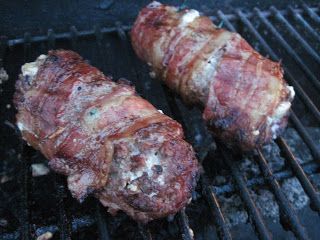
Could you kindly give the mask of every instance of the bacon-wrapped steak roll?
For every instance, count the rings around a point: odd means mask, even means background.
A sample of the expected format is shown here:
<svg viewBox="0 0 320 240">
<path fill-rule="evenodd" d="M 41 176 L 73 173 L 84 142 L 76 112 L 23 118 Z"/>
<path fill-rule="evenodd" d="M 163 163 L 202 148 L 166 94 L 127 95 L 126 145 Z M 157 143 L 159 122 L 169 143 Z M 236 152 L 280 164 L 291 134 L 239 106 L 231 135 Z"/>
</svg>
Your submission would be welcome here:
<svg viewBox="0 0 320 240">
<path fill-rule="evenodd" d="M 286 125 L 289 111 L 294 94 L 293 88 L 287 85 L 283 77 L 283 72 L 279 63 L 273 62 L 257 53 L 239 34 L 217 28 L 208 17 L 202 16 L 195 10 L 179 10 L 178 8 L 164 5 L 157 2 L 153 2 L 141 11 L 134 24 L 131 34 L 133 47 L 138 56 L 152 67 L 151 74 L 160 78 L 172 89 L 180 94 L 187 103 L 198 103 L 204 107 L 203 117 L 216 136 L 230 146 L 238 146 L 243 150 L 248 150 L 265 143 L 276 137 Z"/>
<path fill-rule="evenodd" d="M 136 95 L 134 88 L 122 83 L 113 82 L 101 72 L 87 63 L 77 54 L 71 51 L 58 50 L 49 51 L 48 55 L 40 55 L 36 61 L 22 66 L 22 74 L 16 85 L 17 90 L 14 99 L 17 110 L 17 124 L 25 140 L 31 145 L 42 152 L 49 161 L 50 167 L 54 170 L 68 176 L 68 186 L 73 196 L 80 200 L 84 199 L 87 194 L 93 192 L 103 205 L 109 207 L 109 212 L 114 213 L 119 210 L 123 210 L 134 219 L 145 222 L 175 213 L 190 201 L 191 192 L 196 183 L 198 164 L 191 146 L 183 140 L 184 136 L 180 124 L 160 112 L 147 101 Z"/>
</svg>

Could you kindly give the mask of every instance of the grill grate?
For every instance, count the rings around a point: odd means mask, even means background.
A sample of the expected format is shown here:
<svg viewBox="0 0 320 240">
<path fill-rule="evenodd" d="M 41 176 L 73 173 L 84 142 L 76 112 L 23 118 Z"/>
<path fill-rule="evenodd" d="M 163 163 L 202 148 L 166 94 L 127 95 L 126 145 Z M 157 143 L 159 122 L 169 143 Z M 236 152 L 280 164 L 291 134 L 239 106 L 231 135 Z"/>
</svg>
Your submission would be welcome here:
<svg viewBox="0 0 320 240">
<path fill-rule="evenodd" d="M 238 192 L 244 204 L 255 232 L 260 239 L 272 239 L 271 231 L 250 193 L 250 187 L 267 184 L 273 193 L 279 205 L 281 223 L 284 229 L 292 231 L 297 239 L 310 239 L 309 233 L 301 223 L 296 213 L 279 185 L 279 181 L 295 175 L 310 199 L 312 209 L 320 214 L 320 202 L 319 193 L 310 182 L 308 175 L 319 172 L 320 151 L 319 147 L 307 130 L 304 115 L 308 116 L 317 127 L 320 121 L 319 101 L 305 83 L 309 83 L 316 88 L 316 94 L 320 89 L 320 80 L 314 72 L 312 65 L 304 60 L 304 54 L 320 64 L 320 56 L 313 46 L 315 41 L 319 44 L 320 37 L 313 26 L 320 27 L 319 9 L 302 5 L 302 9 L 295 9 L 289 6 L 288 10 L 280 11 L 273 7 L 268 11 L 261 11 L 257 8 L 252 12 L 245 12 L 238 9 L 231 14 L 224 14 L 221 10 L 217 12 L 217 17 L 211 17 L 214 22 L 222 21 L 229 30 L 243 32 L 245 37 L 250 33 L 255 39 L 250 42 L 259 46 L 274 60 L 278 61 L 287 53 L 294 61 L 294 65 L 284 65 L 286 79 L 295 89 L 298 96 L 295 101 L 296 106 L 291 112 L 290 122 L 308 147 L 313 158 L 311 162 L 300 164 L 283 137 L 279 137 L 276 142 L 287 162 L 287 168 L 274 174 L 260 148 L 255 151 L 255 159 L 263 175 L 247 180 L 239 168 L 239 156 L 234 156 L 218 144 L 218 149 L 234 182 L 219 186 L 212 186 L 206 173 L 202 174 L 199 185 L 210 210 L 211 218 L 215 225 L 217 236 L 222 239 L 232 239 L 232 230 L 226 222 L 217 198 L 220 193 Z M 188 110 L 181 104 L 180 100 L 159 83 L 149 78 L 147 67 L 137 60 L 131 48 L 127 33 L 130 27 L 116 23 L 114 27 L 108 28 L 95 26 L 92 30 L 79 31 L 73 26 L 68 33 L 55 33 L 52 29 L 48 30 L 47 36 L 32 36 L 27 32 L 23 38 L 7 40 L 1 37 L 0 46 L 0 55 L 4 61 L 0 61 L 0 66 L 4 66 L 12 76 L 7 89 L 3 92 L 1 98 L 11 98 L 14 90 L 13 83 L 22 63 L 33 60 L 36 56 L 50 49 L 59 48 L 73 49 L 85 57 L 96 61 L 92 64 L 99 67 L 103 72 L 118 77 L 124 76 L 133 81 L 139 93 L 164 112 L 181 122 L 184 126 L 188 140 L 193 144 L 198 153 L 201 164 L 206 159 L 214 146 L 210 135 L 206 130 L 197 109 Z M 13 214 L 19 219 L 15 228 L 0 232 L 0 239 L 32 239 L 48 231 L 55 233 L 55 238 L 62 239 L 80 238 L 119 239 L 127 238 L 149 240 L 155 238 L 176 239 L 179 235 L 177 228 L 179 226 L 181 238 L 187 240 L 195 238 L 189 225 L 188 208 L 193 209 L 193 205 L 182 211 L 171 221 L 160 220 L 154 224 L 143 225 L 134 223 L 123 214 L 113 218 L 106 215 L 104 210 L 96 200 L 90 199 L 75 211 L 73 206 L 78 205 L 70 196 L 66 188 L 64 178 L 53 173 L 44 181 L 54 181 L 54 191 L 53 195 L 57 215 L 49 224 L 40 216 L 44 224 L 35 223 L 33 213 L 38 212 L 34 207 L 33 191 L 38 191 L 35 187 L 35 180 L 31 177 L 30 164 L 37 160 L 36 152 L 28 147 L 15 135 L 13 140 L 18 158 L 16 162 L 19 166 L 18 173 L 18 207 Z M 297 39 L 306 53 L 298 53 L 280 31 L 282 25 L 291 39 Z M 268 44 L 264 36 L 263 30 L 269 31 L 277 42 L 277 45 Z M 300 34 L 297 27 L 299 23 L 314 40 L 310 41 Z M 10 202 L 10 191 L 0 189 L 2 197 Z M 14 113 L 12 109 L 2 121 L 8 119 L 13 123 Z M 297 76 L 294 66 L 298 66 L 305 76 L 301 78 Z M 3 133 L 12 136 L 12 130 Z M 202 140 L 198 140 L 197 134 L 202 135 Z M 253 23 L 253 19 L 257 19 L 260 24 Z M 283 48 L 286 52 L 279 51 L 278 47 Z"/>
</svg>

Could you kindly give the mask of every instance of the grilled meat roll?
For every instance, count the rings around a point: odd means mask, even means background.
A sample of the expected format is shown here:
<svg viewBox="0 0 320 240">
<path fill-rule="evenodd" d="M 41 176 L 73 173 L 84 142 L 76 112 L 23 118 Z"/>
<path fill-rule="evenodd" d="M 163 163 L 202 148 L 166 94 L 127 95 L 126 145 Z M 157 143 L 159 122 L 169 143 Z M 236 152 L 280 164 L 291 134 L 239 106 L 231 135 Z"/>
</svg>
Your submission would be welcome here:
<svg viewBox="0 0 320 240">
<path fill-rule="evenodd" d="M 191 146 L 183 140 L 183 131 L 180 124 L 160 112 L 148 102 L 137 95 L 133 87 L 123 83 L 115 83 L 96 68 L 89 65 L 76 52 L 61 50 L 56 50 L 40 56 L 35 62 L 27 63 L 22 66 L 22 74 L 16 84 L 16 91 L 14 99 L 17 110 L 17 125 L 28 144 L 41 151 L 49 161 L 49 165 L 53 170 L 68 176 L 68 186 L 73 196 L 81 201 L 92 192 L 113 215 L 119 210 L 123 210 L 134 219 L 145 222 L 175 213 L 187 204 L 191 196 L 191 192 L 196 183 L 198 164 Z"/>
<path fill-rule="evenodd" d="M 208 17 L 202 16 L 195 10 L 180 10 L 175 7 L 163 5 L 157 2 L 152 2 L 140 12 L 134 24 L 131 34 L 133 48 L 138 56 L 152 67 L 151 74 L 161 79 L 172 89 L 181 95 L 186 102 L 193 104 L 199 104 L 204 107 L 203 116 L 208 125 L 213 131 L 214 135 L 231 147 L 239 147 L 243 150 L 249 150 L 265 143 L 279 135 L 286 125 L 289 111 L 294 95 L 293 87 L 287 85 L 283 77 L 283 71 L 279 63 L 274 62 L 262 56 L 251 47 L 239 34 L 230 32 L 216 27 Z"/>
</svg>

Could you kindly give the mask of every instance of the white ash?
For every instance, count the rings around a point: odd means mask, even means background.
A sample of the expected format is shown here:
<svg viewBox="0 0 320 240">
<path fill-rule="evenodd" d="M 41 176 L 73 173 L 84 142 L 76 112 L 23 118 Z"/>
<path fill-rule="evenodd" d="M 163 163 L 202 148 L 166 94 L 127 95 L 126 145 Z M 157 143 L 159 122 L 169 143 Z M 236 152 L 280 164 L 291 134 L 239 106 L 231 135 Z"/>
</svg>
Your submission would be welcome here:
<svg viewBox="0 0 320 240">
<path fill-rule="evenodd" d="M 277 144 L 273 141 L 271 143 L 262 147 L 262 152 L 264 156 L 267 161 L 269 166 L 273 172 L 276 172 L 280 170 L 284 167 L 285 163 L 284 159 L 280 156 L 280 150 Z"/>
<path fill-rule="evenodd" d="M 194 239 L 194 232 L 193 231 L 189 226 L 188 231 L 189 229 L 189 233 L 192 239 Z"/>
<path fill-rule="evenodd" d="M 264 189 L 260 189 L 256 191 L 255 192 L 251 190 L 251 196 L 256 204 L 257 207 L 264 216 L 268 217 L 277 218 L 279 219 L 279 208 L 278 203 L 277 205 L 274 195 L 268 190 Z"/>
<path fill-rule="evenodd" d="M 2 218 L 0 220 L 0 227 L 6 227 L 8 225 L 8 221 L 6 219 Z"/>
<path fill-rule="evenodd" d="M 222 185 L 227 183 L 227 181 L 226 177 L 221 175 L 217 175 L 213 180 L 213 185 L 217 186 Z"/>
<path fill-rule="evenodd" d="M 6 175 L 4 175 L 0 177 L 0 184 L 6 183 L 7 182 L 13 179 L 14 178 Z"/>
<path fill-rule="evenodd" d="M 1 84 L 8 80 L 9 78 L 9 76 L 4 68 L 0 68 L 0 84 Z"/>
<path fill-rule="evenodd" d="M 310 179 L 313 185 L 316 189 L 317 190 L 319 191 L 320 187 L 320 173 L 318 173 L 310 175 Z"/>
<path fill-rule="evenodd" d="M 310 161 L 313 159 L 309 149 L 308 148 L 301 138 L 296 130 L 292 128 L 288 128 L 283 135 L 284 138 L 290 149 L 296 158 L 299 163 L 305 163 Z M 311 129 L 310 134 L 313 133 L 319 138 L 320 136 L 319 128 L 309 128 Z"/>
<path fill-rule="evenodd" d="M 156 79 L 156 73 L 154 71 L 150 71 L 152 72 L 149 72 L 149 76 L 154 79 L 155 77 Z"/>
<path fill-rule="evenodd" d="M 239 195 L 235 194 L 224 194 L 217 197 L 221 207 L 224 216 L 226 221 L 229 226 L 234 226 L 248 221 L 248 214 Z M 264 216 L 272 219 L 275 221 L 279 221 L 279 207 L 273 193 L 267 189 L 263 189 L 262 187 L 257 187 L 257 189 L 250 189 L 250 195 L 260 212 Z M 296 178 L 290 178 L 285 180 L 281 183 L 281 187 L 286 196 L 290 203 L 295 209 L 299 210 L 303 208 L 308 205 L 309 199 L 303 190 L 299 182 Z M 317 177 L 320 179 L 320 176 Z"/>
<path fill-rule="evenodd" d="M 53 236 L 54 235 L 50 232 L 47 232 L 37 237 L 37 240 L 48 240 L 52 238 Z"/>
<path fill-rule="evenodd" d="M 297 178 L 291 178 L 284 180 L 281 187 L 285 194 L 288 199 L 294 208 L 298 210 L 301 209 L 308 204 L 309 200 L 308 196 L 305 193 L 300 183 Z"/>
<path fill-rule="evenodd" d="M 38 164 L 33 164 L 31 165 L 32 171 L 32 176 L 35 177 L 46 175 L 51 171 L 49 169 L 45 164 L 41 163 L 36 163 Z"/>
<path fill-rule="evenodd" d="M 234 194 L 234 195 L 229 196 L 225 195 L 218 195 L 217 197 L 218 201 L 220 204 L 221 209 L 224 215 L 226 223 L 230 226 L 238 225 L 238 224 L 247 222 L 248 218 L 248 214 L 247 213 L 244 209 L 244 207 L 241 200 L 239 196 Z"/>
<path fill-rule="evenodd" d="M 227 223 L 232 226 L 242 223 L 246 223 L 248 220 L 248 214 L 239 193 L 224 193 L 217 196 Z M 275 221 L 279 221 L 279 207 L 273 193 L 267 185 L 261 186 L 249 187 L 250 195 L 263 216 L 273 219 Z M 288 200 L 295 209 L 299 210 L 305 207 L 309 204 L 309 200 L 298 180 L 294 177 L 279 181 L 280 186 Z M 283 137 L 296 158 L 301 163 L 305 163 L 314 160 L 308 148 L 299 135 L 296 130 L 292 128 L 288 128 L 283 135 Z M 272 142 L 261 149 L 273 173 L 286 169 L 285 165 L 285 161 L 280 155 L 280 150 L 276 143 Z M 240 171 L 245 178 L 250 179 L 254 177 L 262 177 L 259 167 L 253 157 L 249 155 L 243 158 L 238 164 Z M 233 179 L 227 171 L 222 170 L 213 178 L 212 183 L 215 186 L 222 186 L 231 182 L 230 179 Z M 307 129 L 317 146 L 320 148 L 320 128 L 313 128 L 309 127 Z M 320 173 L 309 176 L 315 188 L 320 189 Z"/>
<path fill-rule="evenodd" d="M 247 178 L 258 176 L 260 174 L 260 170 L 259 167 L 253 159 L 249 158 L 244 158 L 239 165 L 239 168 L 242 173 L 244 173 L 244 176 Z"/>
</svg>

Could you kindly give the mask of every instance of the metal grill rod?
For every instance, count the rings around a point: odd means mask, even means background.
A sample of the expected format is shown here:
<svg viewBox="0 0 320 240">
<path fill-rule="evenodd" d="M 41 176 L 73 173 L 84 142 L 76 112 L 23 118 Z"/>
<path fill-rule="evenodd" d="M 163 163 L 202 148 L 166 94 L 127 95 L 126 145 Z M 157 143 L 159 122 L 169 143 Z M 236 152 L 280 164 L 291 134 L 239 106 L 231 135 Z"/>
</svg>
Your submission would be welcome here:
<svg viewBox="0 0 320 240">
<path fill-rule="evenodd" d="M 319 63 L 320 63 L 320 57 L 316 52 L 304 39 L 294 28 L 280 12 L 273 6 L 270 9 L 273 14 L 276 18 L 278 20 L 284 24 L 289 31 L 300 43 L 311 56 Z"/>
<path fill-rule="evenodd" d="M 307 131 L 301 122 L 293 111 L 291 109 L 290 114 L 290 119 L 294 125 L 296 129 L 309 148 L 314 159 L 319 163 L 320 161 L 320 152 L 316 145 Z"/>
<path fill-rule="evenodd" d="M 139 232 L 143 240 L 152 240 L 152 236 L 150 230 L 146 227 L 147 226 L 140 223 L 137 224 L 139 231 Z"/>
<path fill-rule="evenodd" d="M 294 86 L 296 91 L 300 94 L 301 98 L 301 100 L 304 100 L 304 103 L 308 106 L 310 110 L 314 115 L 320 123 L 320 113 L 319 111 L 313 103 L 312 101 L 303 90 L 301 86 L 296 81 L 288 68 L 284 67 L 287 75 L 289 79 Z M 271 48 L 268 44 L 257 31 L 253 26 L 249 20 L 238 10 L 237 12 L 238 12 L 240 19 L 257 39 L 261 44 L 262 46 L 266 51 L 272 58 L 273 60 L 277 61 L 280 59 L 277 55 Z M 225 17 L 224 19 L 223 17 L 224 21 L 228 21 Z M 231 31 L 233 31 L 236 29 L 232 28 L 235 29 Z"/>
<path fill-rule="evenodd" d="M 314 31 L 315 29 L 310 26 L 310 25 L 303 17 L 300 13 L 296 12 L 292 6 L 289 6 L 289 10 L 291 15 L 293 16 L 295 20 L 301 24 L 308 32 L 310 34 L 318 41 L 320 42 L 320 35 L 315 31 Z"/>
<path fill-rule="evenodd" d="M 106 222 L 103 214 L 101 213 L 103 212 L 101 208 L 101 204 L 97 201 L 96 203 L 96 207 L 95 216 L 98 227 L 99 237 L 100 240 L 108 240 L 110 239 L 108 231 Z"/>
<path fill-rule="evenodd" d="M 255 229 L 258 234 L 260 239 L 267 240 L 272 239 L 272 238 L 271 234 L 267 228 L 263 219 L 260 212 L 256 206 L 250 195 L 248 188 L 246 187 L 245 180 L 241 173 L 236 165 L 235 166 L 236 162 L 231 160 L 232 157 L 226 152 L 228 151 L 222 150 L 222 154 L 226 162 L 226 163 L 231 170 L 232 175 L 234 178 L 236 182 L 239 189 L 239 192 L 242 199 L 245 204 L 252 222 L 254 223 Z M 220 150 L 224 148 L 220 145 Z"/>
<path fill-rule="evenodd" d="M 21 175 L 19 178 L 21 186 L 22 193 L 21 194 L 21 201 L 20 206 L 21 212 L 18 217 L 20 224 L 20 228 L 19 230 L 21 239 L 26 240 L 30 239 L 30 226 L 29 197 L 29 190 L 28 188 L 30 176 L 29 165 L 29 160 L 31 160 L 27 157 L 28 147 L 25 143 L 23 144 L 22 157 L 21 156 L 20 161 L 22 168 Z"/>
<path fill-rule="evenodd" d="M 71 239 L 71 224 L 68 218 L 67 214 L 65 210 L 65 206 L 64 201 L 66 193 L 66 190 L 62 182 L 56 179 L 62 177 L 55 174 L 54 179 L 55 188 L 56 192 L 56 206 L 59 210 L 58 209 L 59 215 L 59 222 L 58 227 L 59 225 L 60 239 L 72 240 Z"/>
<path fill-rule="evenodd" d="M 202 183 L 204 196 L 205 196 L 209 206 L 212 211 L 212 213 L 214 220 L 215 224 L 217 227 L 217 232 L 220 239 L 229 240 L 233 239 L 232 238 L 230 231 L 230 229 L 227 225 L 226 223 L 219 204 L 214 192 L 213 189 L 208 186 L 208 184 Z"/>
<path fill-rule="evenodd" d="M 185 209 L 182 209 L 178 214 L 178 219 L 180 227 L 180 228 L 182 231 L 182 239 L 185 240 L 193 240 L 194 238 L 193 233 L 190 227 L 189 226 L 189 222 L 188 217 L 185 212 Z"/>
<path fill-rule="evenodd" d="M 305 11 L 306 11 L 310 18 L 314 20 L 316 23 L 320 24 L 320 17 L 315 13 L 315 9 L 313 9 L 309 7 L 305 4 L 302 5 L 302 6 L 304 10 Z"/>
<path fill-rule="evenodd" d="M 260 10 L 256 9 L 255 10 L 255 11 L 260 20 L 264 23 L 266 27 L 270 30 L 277 39 L 279 42 L 286 50 L 290 55 L 297 63 L 300 66 L 310 79 L 313 84 L 320 90 L 320 83 L 318 79 L 306 65 L 304 62 L 298 55 L 294 50 L 281 35 L 276 29 L 269 21 L 268 19 L 264 18 L 261 14 Z"/>
<path fill-rule="evenodd" d="M 236 190 L 233 186 L 229 184 L 224 184 L 226 185 L 217 186 L 219 187 L 212 186 L 212 188 L 216 195 L 221 195 L 221 194 L 234 192 Z M 310 175 L 318 172 L 319 168 L 319 164 L 314 162 L 310 162 L 301 166 L 304 172 L 308 175 Z M 280 181 L 294 176 L 293 172 L 290 170 L 284 170 L 286 171 L 277 172 L 273 173 L 274 176 L 276 180 Z M 255 178 L 247 180 L 246 185 L 247 187 L 263 185 L 265 182 L 263 177 L 255 177 Z"/>
<path fill-rule="evenodd" d="M 20 208 L 22 211 L 20 217 L 19 215 L 20 227 L 20 236 L 23 240 L 27 240 L 30 239 L 30 222 L 29 199 L 29 183 L 31 175 L 30 170 L 30 163 L 29 150 L 27 145 L 20 139 L 20 144 L 22 144 L 22 155 L 20 159 L 20 162 L 22 167 L 20 181 L 22 193 L 21 196 L 21 204 Z M 24 60 L 26 60 L 30 58 L 30 35 L 25 34 L 24 38 L 26 43 L 24 45 Z"/>
<path fill-rule="evenodd" d="M 16 45 L 23 44 L 24 42 L 24 38 L 15 38 L 17 39 L 12 39 L 8 40 L 8 43 L 7 43 L 9 47 Z M 57 40 L 60 39 L 66 39 L 71 38 L 73 33 L 72 32 L 59 33 L 55 35 Z M 76 33 L 80 37 L 89 36 L 94 34 L 94 29 L 89 29 L 91 30 L 83 30 Z M 48 36 L 40 35 L 32 37 L 32 42 L 40 42 L 47 41 Z M 108 33 L 116 32 L 116 27 L 104 27 L 100 29 L 103 34 Z M 238 17 L 234 14 L 227 14 L 225 15 L 228 20 L 234 20 Z M 306 11 L 311 11 L 316 17 L 315 11 L 319 10 L 317 9 L 319 8 L 310 8 L 306 6 L 304 9 Z M 264 17 L 268 17 L 271 15 L 270 11 L 265 10 L 267 11 L 262 11 L 261 13 Z M 121 27 L 126 31 L 131 29 L 131 26 L 127 25 Z M 303 9 L 294 9 L 294 11 L 300 14 L 304 13 L 303 12 Z M 251 18 L 254 14 L 250 12 L 251 13 L 245 13 L 245 17 Z M 282 14 L 286 14 L 288 12 L 285 10 L 280 10 L 281 15 Z M 216 16 L 212 16 L 211 19 L 213 20 L 217 20 Z"/>
<path fill-rule="evenodd" d="M 86 215 L 79 218 L 74 218 L 72 221 L 72 231 L 75 232 L 79 231 L 83 228 L 92 226 L 95 222 L 94 219 L 89 216 Z M 47 226 L 43 226 L 35 229 L 35 236 L 37 237 L 47 232 L 51 232 L 53 234 L 57 233 L 59 231 L 59 227 L 56 225 L 51 225 Z M 2 234 L 1 233 L 0 238 L 4 240 L 21 239 L 19 232 L 20 231 L 13 231 L 15 232 Z"/>
<path fill-rule="evenodd" d="M 290 226 L 290 228 L 298 239 L 310 239 L 307 234 L 307 233 L 305 229 L 301 224 L 297 216 L 296 212 L 293 208 L 288 200 L 285 196 L 279 185 L 279 184 L 273 175 L 271 170 L 266 161 L 261 151 L 260 150 L 256 150 L 258 154 L 258 158 L 257 161 L 259 165 L 260 169 L 263 174 L 263 175 L 273 191 L 278 202 L 280 210 L 280 218 L 282 221 L 282 223 L 288 223 Z"/>
<path fill-rule="evenodd" d="M 78 36 L 79 36 L 78 31 L 75 26 L 71 26 L 70 29 L 70 35 L 71 45 L 72 49 L 76 49 L 77 48 L 77 44 Z"/>
<path fill-rule="evenodd" d="M 310 181 L 304 172 L 302 168 L 290 150 L 287 144 L 284 139 L 281 137 L 276 140 L 276 141 L 280 149 L 284 152 L 285 156 L 289 163 L 293 171 L 299 180 L 304 190 L 308 195 L 311 201 L 311 205 L 314 210 L 320 213 L 320 198 L 319 193 L 317 193 Z"/>
</svg>

